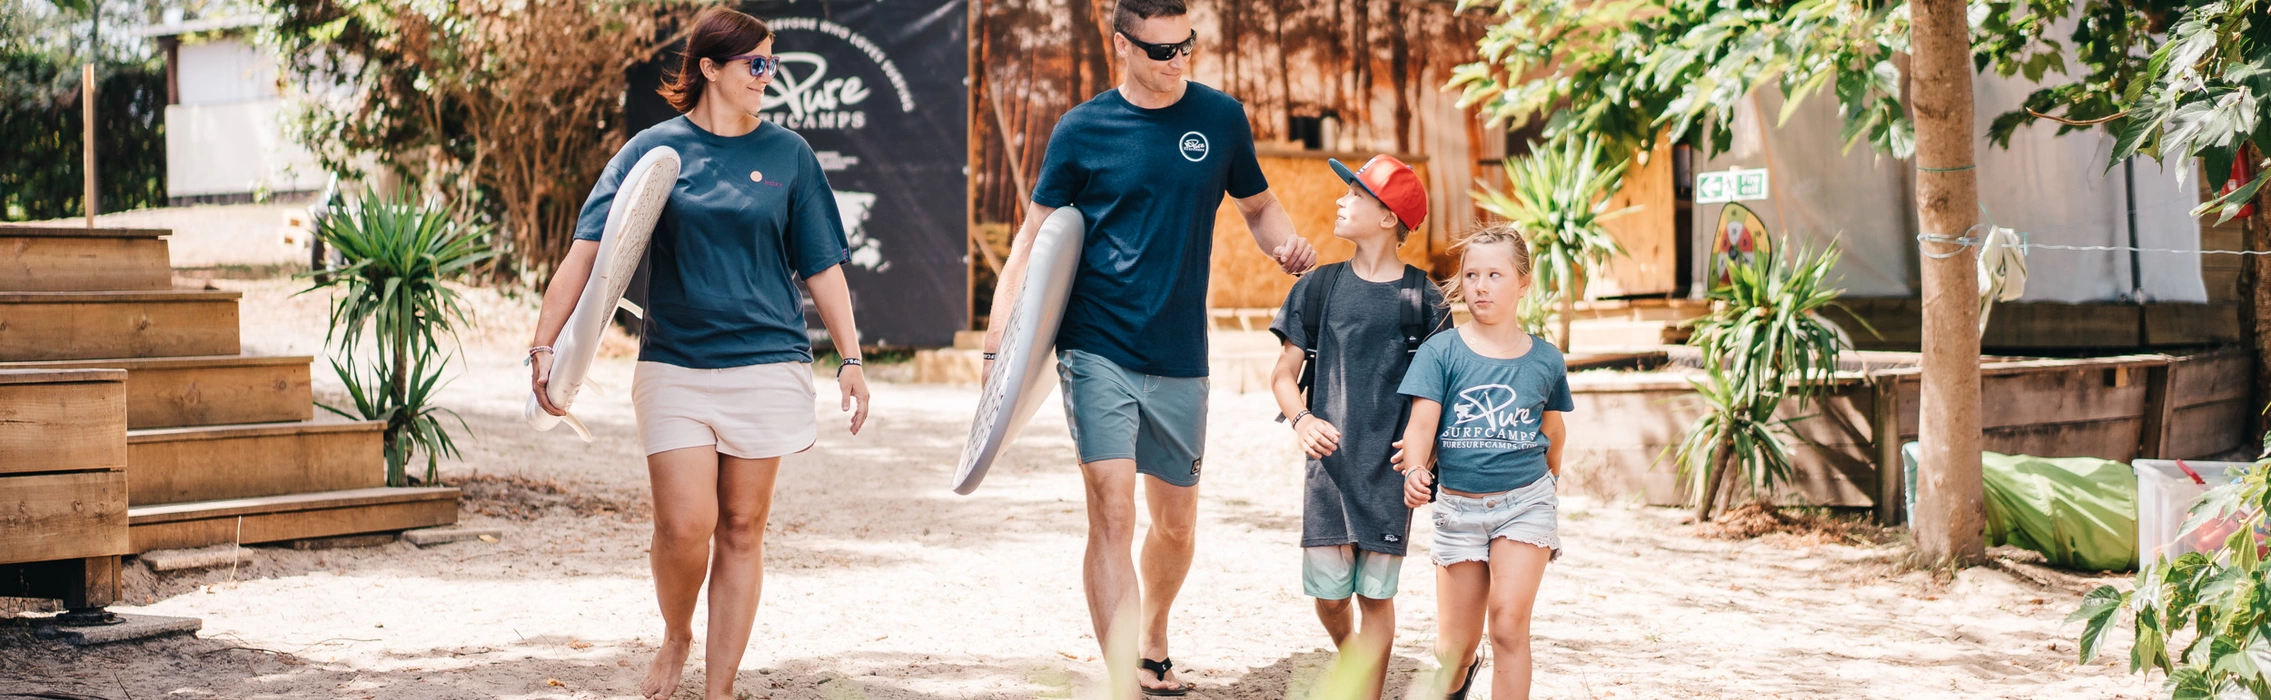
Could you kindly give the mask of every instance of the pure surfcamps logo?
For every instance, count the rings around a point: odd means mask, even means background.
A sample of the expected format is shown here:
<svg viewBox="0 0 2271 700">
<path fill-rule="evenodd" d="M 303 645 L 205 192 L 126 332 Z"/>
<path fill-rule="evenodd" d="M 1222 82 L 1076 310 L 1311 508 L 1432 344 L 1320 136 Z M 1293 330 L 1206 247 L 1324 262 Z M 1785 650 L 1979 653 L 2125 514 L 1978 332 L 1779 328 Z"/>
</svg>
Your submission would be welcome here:
<svg viewBox="0 0 2271 700">
<path fill-rule="evenodd" d="M 1180 137 L 1178 147 L 1183 157 L 1192 162 L 1202 161 L 1207 156 L 1209 149 L 1209 142 L 1204 135 L 1196 131 L 1190 131 Z"/>
<path fill-rule="evenodd" d="M 873 82 L 877 77 L 889 84 L 903 113 L 915 112 L 915 100 L 904 75 L 888 55 L 868 38 L 840 24 L 813 18 L 781 18 L 770 23 L 775 32 L 811 32 L 842 41 L 868 61 L 854 61 L 852 66 L 831 66 L 828 56 L 811 52 L 780 52 L 782 66 L 767 90 L 767 120 L 793 130 L 857 130 L 866 128 L 870 122 L 866 108 L 875 95 Z M 872 70 L 859 70 L 864 63 L 872 63 Z"/>
</svg>

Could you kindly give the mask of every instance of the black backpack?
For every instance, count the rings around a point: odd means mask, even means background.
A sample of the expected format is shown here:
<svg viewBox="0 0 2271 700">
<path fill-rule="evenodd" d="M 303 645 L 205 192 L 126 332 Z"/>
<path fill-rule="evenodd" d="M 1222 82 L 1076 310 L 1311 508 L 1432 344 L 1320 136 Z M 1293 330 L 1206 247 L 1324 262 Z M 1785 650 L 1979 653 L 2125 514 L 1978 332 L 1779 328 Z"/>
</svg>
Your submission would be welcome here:
<svg viewBox="0 0 2271 700">
<path fill-rule="evenodd" d="M 1329 292 L 1336 286 L 1339 277 L 1350 265 L 1344 261 L 1321 266 L 1310 274 L 1318 276 L 1305 289 L 1303 309 L 1315 311 L 1303 314 L 1302 324 L 1309 347 L 1304 352 L 1304 364 L 1297 380 L 1306 406 L 1311 399 L 1316 369 L 1317 348 L 1322 344 L 1322 324 L 1330 298 Z M 1406 263 L 1398 288 L 1401 303 L 1399 324 L 1405 347 L 1407 363 L 1424 341 L 1440 328 L 1430 329 L 1427 323 L 1426 302 L 1422 287 L 1430 283 L 1424 271 Z M 1443 320 L 1447 322 L 1451 314 L 1445 313 Z"/>
</svg>

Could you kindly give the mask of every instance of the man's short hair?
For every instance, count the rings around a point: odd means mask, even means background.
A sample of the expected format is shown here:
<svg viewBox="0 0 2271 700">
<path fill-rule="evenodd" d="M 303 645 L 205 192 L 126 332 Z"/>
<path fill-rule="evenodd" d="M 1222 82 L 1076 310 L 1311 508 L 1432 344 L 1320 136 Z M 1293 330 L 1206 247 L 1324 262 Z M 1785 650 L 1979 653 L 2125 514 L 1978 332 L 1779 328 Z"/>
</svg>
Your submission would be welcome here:
<svg viewBox="0 0 2271 700">
<path fill-rule="evenodd" d="M 1118 0 L 1115 5 L 1114 20 L 1115 31 L 1124 31 L 1129 26 L 1139 20 L 1165 16 L 1181 16 L 1188 13 L 1187 4 L 1182 0 Z"/>
</svg>

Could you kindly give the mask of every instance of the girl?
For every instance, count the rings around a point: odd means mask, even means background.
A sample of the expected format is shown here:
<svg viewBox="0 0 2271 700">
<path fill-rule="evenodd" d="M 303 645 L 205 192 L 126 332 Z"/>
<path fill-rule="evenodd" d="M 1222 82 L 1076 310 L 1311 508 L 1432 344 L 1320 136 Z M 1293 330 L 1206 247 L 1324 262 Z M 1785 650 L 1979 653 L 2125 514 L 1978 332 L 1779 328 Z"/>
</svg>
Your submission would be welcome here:
<svg viewBox="0 0 2271 700">
<path fill-rule="evenodd" d="M 816 440 L 812 362 L 796 281 L 802 278 L 836 347 L 846 356 L 837 378 L 853 434 L 858 432 L 869 409 L 853 315 L 842 267 L 849 250 L 834 197 L 813 150 L 795 133 L 759 119 L 765 91 L 780 67 L 768 26 L 748 15 L 714 6 L 695 17 L 678 73 L 660 92 L 684 115 L 636 134 L 610 162 L 581 212 L 574 243 L 547 289 L 531 355 L 535 396 L 543 399 L 551 365 L 551 349 L 588 279 L 615 191 L 633 162 L 658 145 L 678 151 L 682 165 L 649 247 L 650 280 L 644 338 L 633 386 L 634 407 L 656 502 L 651 561 L 666 634 L 640 685 L 644 698 L 672 697 L 692 642 L 692 615 L 706 578 L 709 586 L 704 696 L 729 700 L 761 594 L 763 537 L 780 457 L 808 449 Z"/>
<path fill-rule="evenodd" d="M 1474 321 L 1433 337 L 1418 350 L 1398 392 L 1412 398 L 1410 419 L 1402 444 L 1410 446 L 1397 467 L 1405 473 L 1404 502 L 1414 508 L 1434 500 L 1432 556 L 1438 568 L 1440 685 L 1451 700 L 1464 700 L 1481 661 L 1475 650 L 1487 625 L 1495 658 L 1491 698 L 1513 700 L 1529 697 L 1532 670 L 1530 616 L 1546 565 L 1561 552 L 1556 523 L 1555 481 L 1561 467 L 1563 413 L 1573 408 L 1561 351 L 1520 329 L 1515 305 L 1531 288 L 1531 264 L 1526 243 L 1512 226 L 1498 225 L 1473 233 L 1462 242 L 1462 271 L 1444 286 L 1446 298 L 1467 302 Z"/>
</svg>

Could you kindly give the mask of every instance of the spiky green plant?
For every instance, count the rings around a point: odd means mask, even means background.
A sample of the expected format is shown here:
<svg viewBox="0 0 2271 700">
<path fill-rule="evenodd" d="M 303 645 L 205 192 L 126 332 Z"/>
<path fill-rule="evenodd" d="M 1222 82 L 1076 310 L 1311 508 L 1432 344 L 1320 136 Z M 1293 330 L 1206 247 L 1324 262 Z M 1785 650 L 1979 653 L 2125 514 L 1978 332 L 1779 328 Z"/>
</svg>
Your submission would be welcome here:
<svg viewBox="0 0 2271 700">
<path fill-rule="evenodd" d="M 1533 154 L 1504 161 L 1510 185 L 1504 193 L 1485 185 L 1472 194 L 1478 207 L 1515 225 L 1528 240 L 1536 285 L 1554 291 L 1561 304 L 1557 342 L 1568 351 L 1580 276 L 1598 270 L 1625 252 L 1603 224 L 1640 207 L 1608 210 L 1609 197 L 1619 190 L 1630 159 L 1609 159 L 1598 137 L 1566 137 L 1533 146 Z"/>
<path fill-rule="evenodd" d="M 1708 521 L 1726 475 L 1737 475 L 1756 494 L 1763 495 L 1788 482 L 1794 471 L 1780 436 L 1789 435 L 1788 421 L 1773 418 L 1786 398 L 1803 411 L 1833 382 L 1839 356 L 1851 344 L 1821 313 L 1836 304 L 1842 290 L 1831 286 L 1830 275 L 1840 256 L 1832 245 L 1818 254 L 1802 247 L 1787 256 L 1763 253 L 1730 269 L 1730 283 L 1711 290 L 1712 312 L 1692 323 L 1694 331 L 1688 343 L 1702 351 L 1705 379 L 1691 380 L 1706 402 L 1707 412 L 1694 423 L 1678 448 L 1676 460 L 1697 499 L 1697 519 Z"/>
<path fill-rule="evenodd" d="M 326 342 L 336 349 L 331 365 L 348 390 L 353 406 L 324 408 L 345 417 L 386 422 L 387 483 L 394 486 L 407 485 L 406 467 L 414 453 L 427 457 L 426 483 L 436 481 L 439 457 L 457 455 L 455 444 L 441 421 L 447 415 L 469 430 L 463 420 L 432 401 L 452 353 L 443 344 L 468 317 L 457 292 L 445 284 L 496 254 L 486 247 L 487 231 L 455 220 L 443 206 L 397 198 L 367 198 L 352 201 L 321 221 L 317 235 L 345 260 L 339 267 L 307 273 L 314 283 L 303 293 L 329 289 L 339 290 L 330 310 Z"/>
</svg>

